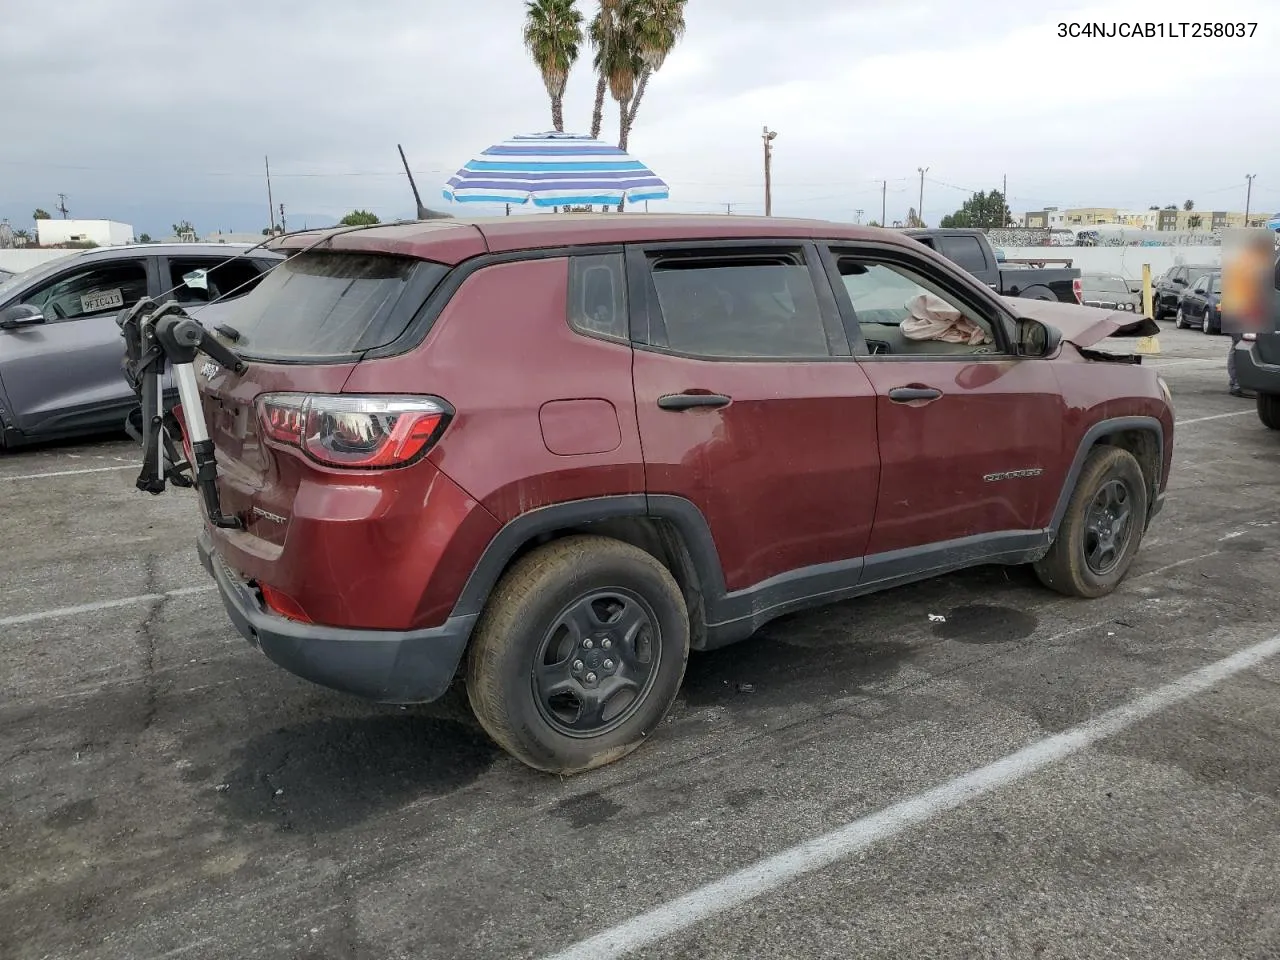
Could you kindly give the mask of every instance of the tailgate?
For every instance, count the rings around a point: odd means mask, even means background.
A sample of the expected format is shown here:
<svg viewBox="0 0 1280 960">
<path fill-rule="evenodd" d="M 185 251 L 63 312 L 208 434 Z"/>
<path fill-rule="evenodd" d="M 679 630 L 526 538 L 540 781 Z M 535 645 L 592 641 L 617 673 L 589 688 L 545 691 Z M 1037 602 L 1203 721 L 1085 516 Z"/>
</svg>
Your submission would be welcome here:
<svg viewBox="0 0 1280 960">
<path fill-rule="evenodd" d="M 240 377 L 201 356 L 197 362 L 204 412 L 218 462 L 218 489 L 224 513 L 241 517 L 247 532 L 277 546 L 283 544 L 299 483 L 309 469 L 297 452 L 270 447 L 264 443 L 262 426 L 256 402 L 261 395 L 273 393 L 339 393 L 356 365 L 354 361 L 340 364 L 304 365 L 253 363 Z"/>
</svg>

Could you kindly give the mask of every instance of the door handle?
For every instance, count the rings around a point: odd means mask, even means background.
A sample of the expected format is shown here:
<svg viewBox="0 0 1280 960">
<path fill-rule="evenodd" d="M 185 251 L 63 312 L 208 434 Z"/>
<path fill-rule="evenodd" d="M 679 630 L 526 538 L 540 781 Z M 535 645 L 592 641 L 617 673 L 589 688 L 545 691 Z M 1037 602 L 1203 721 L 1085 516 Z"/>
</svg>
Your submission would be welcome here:
<svg viewBox="0 0 1280 960">
<path fill-rule="evenodd" d="M 920 400 L 933 400 L 942 396 L 942 390 L 930 387 L 897 387 L 889 390 L 887 395 L 890 400 L 897 403 L 902 403 Z"/>
<path fill-rule="evenodd" d="M 699 393 L 668 394 L 657 399 L 658 407 L 665 410 L 682 410 L 702 407 L 709 408 L 716 408 L 728 405 L 732 401 L 729 396 L 719 394 Z"/>
</svg>

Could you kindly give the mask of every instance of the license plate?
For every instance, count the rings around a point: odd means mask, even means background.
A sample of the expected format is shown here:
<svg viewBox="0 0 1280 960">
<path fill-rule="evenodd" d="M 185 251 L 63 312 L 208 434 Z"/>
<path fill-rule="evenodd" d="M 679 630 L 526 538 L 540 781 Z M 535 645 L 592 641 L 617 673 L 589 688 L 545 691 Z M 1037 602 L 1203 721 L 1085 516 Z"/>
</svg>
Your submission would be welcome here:
<svg viewBox="0 0 1280 960">
<path fill-rule="evenodd" d="M 122 308 L 125 301 L 119 288 L 108 290 L 96 291 L 81 295 L 80 300 L 82 312 L 88 314 L 105 310 Z"/>
</svg>

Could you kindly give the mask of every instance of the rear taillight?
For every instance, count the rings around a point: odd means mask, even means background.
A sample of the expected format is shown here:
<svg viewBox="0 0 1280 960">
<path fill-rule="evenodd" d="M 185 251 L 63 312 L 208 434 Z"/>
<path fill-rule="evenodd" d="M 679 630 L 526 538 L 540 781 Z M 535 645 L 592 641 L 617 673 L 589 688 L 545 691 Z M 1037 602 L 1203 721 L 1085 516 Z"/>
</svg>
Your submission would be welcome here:
<svg viewBox="0 0 1280 960">
<path fill-rule="evenodd" d="M 1082 278 L 1073 278 L 1072 285 L 1073 293 L 1078 304 L 1083 304 L 1082 282 Z"/>
<path fill-rule="evenodd" d="M 381 469 L 405 466 L 422 457 L 447 426 L 452 411 L 443 401 L 428 397 L 294 394 L 266 394 L 257 400 L 258 413 L 265 436 L 272 441 L 297 448 L 317 462 L 329 466 L 357 469 Z"/>
</svg>

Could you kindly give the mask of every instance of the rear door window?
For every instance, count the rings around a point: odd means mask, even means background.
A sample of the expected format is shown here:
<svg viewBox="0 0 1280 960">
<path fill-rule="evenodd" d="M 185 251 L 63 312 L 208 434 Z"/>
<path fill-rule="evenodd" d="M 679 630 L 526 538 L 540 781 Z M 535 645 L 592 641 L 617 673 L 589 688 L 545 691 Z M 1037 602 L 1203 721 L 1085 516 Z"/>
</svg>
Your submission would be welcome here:
<svg viewBox="0 0 1280 960">
<path fill-rule="evenodd" d="M 248 257 L 173 257 L 168 259 L 168 272 L 166 289 L 173 289 L 175 298 L 181 305 L 207 303 L 220 298 L 225 302 L 249 293 L 260 279 L 262 270 L 258 263 Z"/>
<path fill-rule="evenodd" d="M 981 243 L 973 236 L 946 236 L 943 241 L 943 251 L 946 256 L 967 272 L 974 273 L 981 273 L 987 271 L 988 265 Z"/>
<path fill-rule="evenodd" d="M 389 345 L 404 332 L 412 318 L 449 269 L 441 264 L 393 255 L 335 252 L 310 252 L 284 262 L 267 274 L 248 297 L 244 298 L 230 323 L 238 333 L 236 351 L 247 357 L 268 360 L 320 361 L 346 359 L 367 350 Z"/>
<path fill-rule="evenodd" d="M 813 282 L 801 250 L 753 254 L 687 253 L 650 255 L 651 278 L 658 308 L 650 324 L 650 343 L 687 355 L 722 358 L 823 358 L 833 355 Z"/>
</svg>

